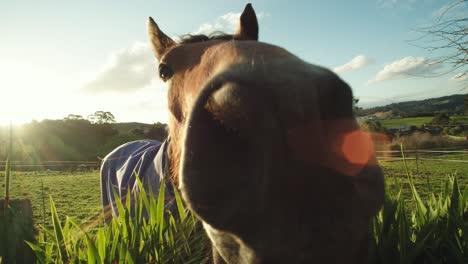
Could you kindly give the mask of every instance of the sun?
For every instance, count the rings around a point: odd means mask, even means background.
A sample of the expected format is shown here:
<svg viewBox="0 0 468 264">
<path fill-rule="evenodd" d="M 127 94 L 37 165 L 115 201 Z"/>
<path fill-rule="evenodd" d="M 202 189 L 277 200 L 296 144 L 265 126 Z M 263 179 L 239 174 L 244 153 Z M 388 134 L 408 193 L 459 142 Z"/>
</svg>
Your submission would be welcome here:
<svg viewBox="0 0 468 264">
<path fill-rule="evenodd" d="M 32 119 L 40 120 L 47 118 L 55 118 L 67 115 L 70 102 L 77 102 L 78 99 L 70 100 L 67 91 L 69 86 L 65 85 L 64 77 L 58 76 L 45 65 L 41 67 L 35 67 L 27 63 L 16 62 L 11 60 L 7 61 L 0 61 L 0 71 L 2 74 L 0 80 L 0 126 L 7 126 L 11 123 L 17 125 L 31 122 Z"/>
<path fill-rule="evenodd" d="M 0 126 L 19 125 L 31 122 L 32 118 L 38 118 L 44 111 L 34 102 L 34 98 L 37 101 L 41 99 L 36 96 L 32 98 L 23 98 L 26 96 L 21 96 L 18 92 L 12 91 L 8 91 L 7 100 L 3 100 L 0 104 Z"/>
</svg>

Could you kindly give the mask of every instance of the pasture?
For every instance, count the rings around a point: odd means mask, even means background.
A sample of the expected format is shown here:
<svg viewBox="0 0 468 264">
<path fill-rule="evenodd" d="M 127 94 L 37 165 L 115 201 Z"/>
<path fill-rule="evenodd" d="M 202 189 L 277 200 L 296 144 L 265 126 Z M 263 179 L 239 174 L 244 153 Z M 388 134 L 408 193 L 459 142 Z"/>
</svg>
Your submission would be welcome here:
<svg viewBox="0 0 468 264">
<path fill-rule="evenodd" d="M 429 123 L 432 119 L 432 117 L 413 117 L 411 118 L 403 118 L 393 119 L 379 120 L 379 121 L 384 127 L 388 128 L 402 126 L 421 126 L 426 123 Z"/>
<path fill-rule="evenodd" d="M 164 218 L 160 216 L 147 223 L 139 218 L 131 220 L 123 214 L 108 226 L 102 226 L 101 216 L 99 171 L 75 173 L 15 172 L 12 179 L 12 190 L 13 198 L 29 198 L 32 202 L 36 226 L 42 224 L 45 215 L 45 230 L 39 228 L 37 244 L 32 245 L 38 257 L 44 262 L 53 262 L 65 254 L 70 261 L 86 262 L 91 260 L 137 262 L 166 263 L 208 263 L 209 250 L 206 237 L 200 227 L 192 217 L 180 222 L 171 218 L 168 223 L 159 222 Z M 405 161 L 397 158 L 380 162 L 383 169 L 388 187 L 391 191 L 387 196 L 383 211 L 372 221 L 373 235 L 370 241 L 369 254 L 371 263 L 382 263 L 387 259 L 391 263 L 411 263 L 418 258 L 444 260 L 448 263 L 463 263 L 466 256 L 461 254 L 464 242 L 444 253 L 439 250 L 463 237 L 467 231 L 459 231 L 463 222 L 457 222 L 466 211 L 465 204 L 468 200 L 466 196 L 468 187 L 468 166 L 462 161 L 468 161 L 466 153 L 433 157 L 421 157 L 417 161 L 410 154 Z M 59 224 L 64 229 L 62 241 L 67 241 L 68 247 L 60 246 L 53 238 L 57 238 L 57 227 L 51 224 L 51 213 L 60 219 Z M 453 191 L 455 187 L 449 178 L 457 175 L 460 203 L 454 200 Z M 425 205 L 417 201 L 411 188 L 411 180 Z M 160 211 L 162 207 L 152 199 L 150 209 Z M 436 239 L 421 239 L 428 234 Z M 49 195 L 55 202 L 55 207 L 51 206 Z M 431 214 L 425 214 L 425 208 L 431 208 Z M 89 230 L 88 235 L 82 237 L 83 230 Z M 398 198 L 397 191 L 401 190 L 402 199 Z M 127 230 L 128 239 L 121 231 Z M 443 217 L 448 212 L 451 217 Z M 447 206 L 447 202 L 456 206 Z M 412 174 L 412 180 L 407 176 Z M 398 250 L 405 246 L 405 250 Z"/>
<path fill-rule="evenodd" d="M 424 124 L 429 123 L 432 119 L 434 117 L 413 117 L 409 118 L 401 118 L 393 119 L 379 120 L 383 127 L 389 128 L 401 126 L 421 126 Z M 454 115 L 455 116 L 451 116 L 452 121 L 459 123 L 467 124 L 468 122 L 468 116 L 462 115 L 458 116 Z"/>
<path fill-rule="evenodd" d="M 45 226 L 50 228 L 51 224 L 49 200 L 50 195 L 54 200 L 60 217 L 64 219 L 66 215 L 72 217 L 81 223 L 91 223 L 102 215 L 100 192 L 100 181 L 98 171 L 91 172 L 58 172 L 54 173 L 40 172 L 13 172 L 11 182 L 11 191 L 12 199 L 21 198 L 31 199 L 35 225 L 43 224 L 43 213 L 45 210 Z M 4 172 L 0 172 L 0 180 L 3 190 L 4 182 Z"/>
<path fill-rule="evenodd" d="M 412 198 L 409 186 L 409 180 L 407 174 L 407 170 L 413 177 L 414 183 L 418 192 L 422 199 L 428 199 L 434 193 L 440 192 L 443 188 L 443 184 L 448 176 L 454 176 L 458 178 L 460 187 L 463 190 L 468 184 L 468 157 L 465 155 L 464 157 L 452 155 L 449 157 L 438 157 L 439 160 L 421 160 L 410 159 L 406 160 L 406 168 L 403 160 L 395 161 L 381 161 L 380 163 L 384 172 L 386 182 L 390 188 L 390 190 L 397 190 L 399 184 L 403 184 L 403 189 L 402 194 L 406 201 Z M 467 163 L 460 161 L 464 158 Z M 448 160 L 460 160 L 457 162 Z"/>
<path fill-rule="evenodd" d="M 36 225 L 43 224 L 43 210 L 45 210 L 45 227 L 51 227 L 49 196 L 53 197 L 59 215 L 63 221 L 66 215 L 72 217 L 85 226 L 98 224 L 102 221 L 96 221 L 102 216 L 99 171 L 90 172 L 62 172 L 58 173 L 36 172 L 13 172 L 11 187 L 12 198 L 27 198 L 31 200 L 34 214 L 34 221 Z M 436 157 L 444 160 L 427 160 L 421 159 L 417 162 L 410 156 L 406 162 L 409 171 L 413 174 L 416 187 L 423 199 L 428 198 L 432 192 L 438 192 L 441 188 L 441 183 L 450 175 L 457 175 L 462 190 L 468 185 L 468 162 L 455 162 L 446 160 L 461 160 L 468 161 L 468 155 L 450 155 Z M 408 180 L 403 160 L 381 162 L 386 180 L 392 190 L 396 188 L 394 183 L 403 183 L 403 195 L 409 199 L 411 195 L 408 186 Z M 4 180 L 4 173 L 0 172 L 0 180 L 3 190 Z M 41 182 L 44 186 L 42 191 Z"/>
</svg>

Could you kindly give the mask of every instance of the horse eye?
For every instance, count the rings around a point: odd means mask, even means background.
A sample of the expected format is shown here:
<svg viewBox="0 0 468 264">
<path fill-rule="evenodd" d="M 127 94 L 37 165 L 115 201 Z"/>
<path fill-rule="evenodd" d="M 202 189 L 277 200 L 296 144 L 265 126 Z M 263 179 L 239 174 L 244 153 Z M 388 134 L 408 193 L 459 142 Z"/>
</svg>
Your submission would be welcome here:
<svg viewBox="0 0 468 264">
<path fill-rule="evenodd" d="M 166 64 L 162 63 L 163 64 L 159 64 L 159 74 L 160 78 L 164 81 L 166 81 L 172 77 L 173 73 L 172 69 Z"/>
</svg>

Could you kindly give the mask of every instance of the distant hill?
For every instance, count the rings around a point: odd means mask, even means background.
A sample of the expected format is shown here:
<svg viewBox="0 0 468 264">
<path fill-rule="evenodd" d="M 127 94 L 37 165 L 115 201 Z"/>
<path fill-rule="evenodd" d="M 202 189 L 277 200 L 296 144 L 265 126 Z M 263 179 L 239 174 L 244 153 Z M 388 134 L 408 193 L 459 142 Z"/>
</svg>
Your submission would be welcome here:
<svg viewBox="0 0 468 264">
<path fill-rule="evenodd" d="M 96 124 L 84 119 L 60 119 L 56 120 L 43 120 L 39 122 L 35 121 L 13 128 L 13 159 L 30 164 L 38 164 L 42 161 L 99 161 L 99 157 L 103 157 L 118 146 L 131 141 L 143 139 L 152 139 L 162 141 L 167 138 L 167 133 L 166 124 L 159 123 L 151 124 L 140 123 L 134 122 L 109 124 L 111 123 Z M 9 141 L 9 128 L 5 126 L 0 126 L 0 160 L 6 160 L 6 151 L 2 151 L 2 145 Z"/>
<path fill-rule="evenodd" d="M 399 115 L 403 117 L 428 116 L 432 116 L 436 113 L 463 114 L 465 109 L 464 102 L 464 98 L 468 95 L 461 94 L 453 95 L 416 101 L 409 101 L 389 104 L 389 105 L 382 106 L 365 109 L 360 109 L 356 111 L 356 116 L 361 116 L 372 115 L 379 112 L 387 112 L 392 111 L 394 115 Z"/>
<path fill-rule="evenodd" d="M 150 129 L 152 126 L 152 124 L 143 123 L 135 122 L 125 122 L 123 123 L 115 123 L 114 122 L 113 127 L 121 133 L 131 133 L 133 129 L 137 128 L 141 128 L 144 130 Z"/>
<path fill-rule="evenodd" d="M 132 135 L 145 138 L 150 139 L 164 140 L 167 136 L 167 125 L 159 122 L 152 124 L 143 123 L 135 122 L 128 122 L 124 123 L 116 123 L 112 124 L 113 129 L 114 129 L 121 135 Z"/>
</svg>

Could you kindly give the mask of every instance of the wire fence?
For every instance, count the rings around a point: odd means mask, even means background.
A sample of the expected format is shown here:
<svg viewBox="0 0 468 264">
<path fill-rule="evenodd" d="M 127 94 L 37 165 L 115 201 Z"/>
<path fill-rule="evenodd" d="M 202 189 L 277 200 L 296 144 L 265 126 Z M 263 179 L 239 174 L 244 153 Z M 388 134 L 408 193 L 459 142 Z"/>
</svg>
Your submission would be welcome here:
<svg viewBox="0 0 468 264">
<path fill-rule="evenodd" d="M 102 162 L 98 161 L 42 161 L 34 163 L 21 161 L 11 161 L 11 166 L 12 170 L 19 171 L 87 171 L 100 169 L 99 168 Z M 5 170 L 6 161 L 0 161 L 0 171 Z"/>
<path fill-rule="evenodd" d="M 453 162 L 464 163 L 468 163 L 468 150 L 463 149 L 461 150 L 410 150 L 400 151 L 396 150 L 380 151 L 376 151 L 378 161 L 400 161 L 404 159 L 409 160 L 434 161 Z"/>
<path fill-rule="evenodd" d="M 378 161 L 384 161 L 389 162 L 406 160 L 410 161 L 414 160 L 419 161 L 436 161 L 456 163 L 468 163 L 468 150 L 464 149 L 460 150 L 452 150 L 441 149 L 437 150 L 405 150 L 403 153 L 398 150 L 376 151 Z M 100 168 L 101 162 L 99 161 L 66 161 L 57 160 L 53 161 L 42 161 L 34 163 L 21 161 L 12 161 L 11 164 L 12 170 L 21 171 L 85 171 L 96 170 Z M 0 171 L 5 170 L 6 161 L 0 161 Z"/>
</svg>

